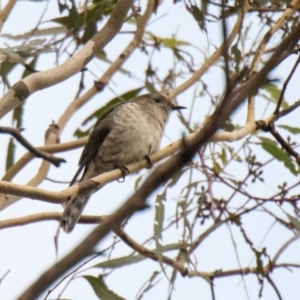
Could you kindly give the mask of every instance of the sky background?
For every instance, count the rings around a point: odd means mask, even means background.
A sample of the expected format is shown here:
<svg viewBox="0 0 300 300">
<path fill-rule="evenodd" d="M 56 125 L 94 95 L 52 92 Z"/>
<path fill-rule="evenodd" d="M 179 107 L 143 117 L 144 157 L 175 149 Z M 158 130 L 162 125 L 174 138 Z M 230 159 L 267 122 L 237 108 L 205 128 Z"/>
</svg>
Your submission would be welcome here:
<svg viewBox="0 0 300 300">
<path fill-rule="evenodd" d="M 15 299 L 45 270 L 56 262 L 54 240 L 58 223 L 52 220 L 0 231 L 0 279 L 7 270 L 11 270 L 0 286 L 0 299 Z M 29 97 L 25 104 L 24 135 L 33 145 L 43 145 L 45 132 L 52 120 L 56 121 L 75 96 L 80 77 L 76 75 L 71 78 L 55 86 L 35 93 Z M 196 64 L 203 62 L 204 56 L 199 50 L 207 48 L 207 38 L 199 29 L 195 21 L 187 14 L 183 2 L 175 5 L 164 0 L 148 29 L 160 36 L 168 37 L 176 33 L 178 39 L 189 41 L 196 46 L 194 59 Z M 71 119 L 61 136 L 61 142 L 72 141 L 74 132 L 86 117 L 107 101 L 129 90 L 142 86 L 145 70 L 147 66 L 142 54 L 136 51 L 123 67 L 134 69 L 136 78 L 117 73 L 105 90 L 94 98 L 77 113 Z M 228 229 L 225 225 L 217 234 L 211 235 L 195 253 L 198 260 L 198 270 L 209 271 L 221 268 L 225 270 L 239 267 Z M 151 261 L 147 260 L 141 263 L 120 269 L 107 278 L 106 282 L 110 288 L 126 299 L 134 299 L 139 289 L 159 266 Z M 123 185 L 116 182 L 110 184 L 93 196 L 85 210 L 85 214 L 108 214 L 118 208 L 134 191 L 135 180 L 142 174 L 146 177 L 152 170 L 143 170 L 139 174 L 128 177 Z M 242 220 L 250 230 L 249 234 L 271 247 L 270 253 L 275 253 L 282 243 L 290 238 L 291 234 L 278 225 L 265 218 L 265 214 L 258 212 Z M 38 23 L 47 3 L 19 1 L 4 27 L 3 33 L 21 34 L 30 30 Z M 211 299 L 210 285 L 201 278 L 183 278 L 179 276 L 172 299 Z M 125 231 L 138 241 L 142 241 L 153 234 L 154 206 L 154 195 L 148 201 L 151 208 L 132 217 Z M 28 199 L 23 199 L 0 213 L 1 220 L 28 215 L 45 211 L 62 211 L 61 206 Z M 217 279 L 215 283 L 216 299 L 229 300 L 247 299 L 244 286 L 240 276 L 234 276 L 224 279 Z M 292 277 L 289 270 L 281 270 L 273 273 L 273 278 L 278 284 L 285 299 L 298 299 L 300 290 L 299 281 L 300 272 L 293 271 Z M 76 171 L 81 149 L 60 154 L 68 161 L 59 168 L 51 167 L 48 177 L 68 182 Z M 59 239 L 59 260 L 79 243 L 94 226 L 78 225 L 73 233 L 68 235 L 61 232 Z M 84 299 L 97 299 L 92 289 L 84 279 L 77 277 L 68 287 L 62 298 L 79 300 Z M 174 113 L 171 118 L 162 142 L 162 147 L 181 137 L 185 130 Z M 223 92 L 224 80 L 218 63 L 203 78 L 204 82 L 213 86 L 215 94 Z M 146 294 L 143 299 L 167 299 L 169 284 L 164 276 L 160 275 L 156 287 Z M 132 36 L 121 34 L 105 48 L 110 60 L 116 58 Z M 232 228 L 242 266 L 249 265 L 253 259 L 253 255 L 245 245 L 238 234 L 238 229 Z M 41 160 L 35 159 L 12 181 L 18 183 L 26 183 L 38 170 Z M 291 178 L 288 172 L 279 162 L 265 174 L 275 182 L 282 182 L 282 177 Z M 193 121 L 202 122 L 210 106 L 204 98 L 197 102 L 193 112 Z M 255 275 L 245 276 L 249 300 L 258 299 L 259 286 Z M 41 27 L 53 26 L 48 21 L 58 15 L 57 2 L 50 0 Z M 298 70 L 289 87 L 286 98 L 290 104 L 299 98 L 297 79 L 300 74 Z M 299 256 L 300 245 L 299 240 L 289 247 L 282 256 L 282 261 L 294 261 Z M 172 215 L 180 190 L 176 187 L 168 191 L 168 208 L 166 220 Z M 209 37 L 210 54 L 221 39 L 219 24 L 209 24 L 214 35 Z M 162 65 L 173 65 L 168 50 L 162 50 L 153 61 L 160 70 Z M 188 107 L 184 114 L 188 116 L 194 89 L 192 88 L 177 97 L 180 104 Z M 280 81 L 291 67 L 294 61 L 292 57 L 283 65 L 271 74 Z M 163 244 L 168 244 L 181 239 L 181 230 L 172 229 L 163 239 Z M 55 61 L 54 56 L 44 56 L 39 60 L 38 69 L 43 70 L 53 67 Z M 99 76 L 106 68 L 106 64 L 93 60 L 87 67 Z M 257 118 L 269 116 L 273 108 L 259 102 Z M 263 196 L 274 189 L 263 183 L 256 185 L 253 193 Z M 245 117 L 245 103 L 233 115 L 234 120 L 243 124 Z M 68 184 L 60 185 L 45 181 L 40 187 L 51 190 L 60 190 L 66 188 Z M 114 257 L 131 253 L 131 249 L 124 245 L 118 245 L 114 253 Z M 274 290 L 265 284 L 262 299 L 275 299 Z M 5 157 L 6 149 L 9 137 L 1 134 L 0 141 L 2 146 L 0 150 L 1 157 Z M 89 88 L 96 79 L 91 72 L 86 72 L 86 87 Z M 104 249 L 112 243 L 112 235 L 98 245 L 97 250 Z M 7 114 L 1 121 L 1 126 L 11 126 L 11 114 Z M 299 112 L 290 115 L 288 122 L 295 126 L 299 118 Z M 102 269 L 94 269 L 81 273 L 97 275 L 102 273 Z M 27 151 L 18 145 L 16 157 L 20 158 Z M 100 259 L 92 261 L 88 266 L 92 266 L 107 258 L 107 254 Z M 5 174 L 5 161 L 0 159 L 0 171 Z M 48 299 L 55 299 L 62 288 L 54 291 Z M 10 79 L 12 84 L 19 79 L 17 72 Z M 207 225 L 199 226 L 198 233 L 204 231 Z M 215 192 L 226 196 L 226 189 Z M 1 47 L 5 46 L 6 39 L 0 39 Z M 171 275 L 170 268 L 166 267 L 167 272 Z M 241 171 L 236 164 L 236 172 Z M 146 1 L 141 1 L 143 8 Z M 19 74 L 24 71 L 20 67 Z M 260 156 L 268 155 L 260 152 Z M 3 8 L 6 2 L 1 2 Z M 65 56 L 59 62 L 64 62 Z"/>
</svg>

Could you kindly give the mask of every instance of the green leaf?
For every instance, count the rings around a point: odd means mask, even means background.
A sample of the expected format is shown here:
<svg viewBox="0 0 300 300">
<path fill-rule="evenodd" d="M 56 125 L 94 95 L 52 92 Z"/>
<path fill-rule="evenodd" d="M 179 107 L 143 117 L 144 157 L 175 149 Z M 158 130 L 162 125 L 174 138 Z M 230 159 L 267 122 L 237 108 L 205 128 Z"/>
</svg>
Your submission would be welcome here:
<svg viewBox="0 0 300 300">
<path fill-rule="evenodd" d="M 6 54 L 11 62 L 17 62 L 21 61 L 22 58 L 14 51 L 15 47 L 9 47 L 7 48 L 0 48 L 0 53 L 5 54 Z"/>
<path fill-rule="evenodd" d="M 186 263 L 191 264 L 192 264 L 192 262 L 189 255 L 188 251 L 186 249 L 182 249 L 181 248 L 180 253 Z"/>
<path fill-rule="evenodd" d="M 177 206 L 182 210 L 182 213 L 181 214 L 184 222 L 184 226 L 190 233 L 191 234 L 192 234 L 192 230 L 190 224 L 190 223 L 187 217 L 187 202 L 188 201 L 185 200 L 177 202 Z"/>
<path fill-rule="evenodd" d="M 166 273 L 165 266 L 164 268 L 163 261 L 163 257 L 162 244 L 161 244 L 159 239 L 155 238 L 156 245 L 156 249 L 155 252 L 157 256 L 159 265 L 160 265 L 161 269 L 165 275 L 168 280 L 170 281 Z"/>
<path fill-rule="evenodd" d="M 74 133 L 74 136 L 78 137 L 76 138 L 81 138 L 89 135 L 90 131 L 91 131 L 92 127 L 91 127 L 86 130 L 77 129 Z"/>
<path fill-rule="evenodd" d="M 89 22 L 86 27 L 83 35 L 81 38 L 81 42 L 84 44 L 88 42 L 94 35 L 97 31 L 97 27 L 96 22 Z"/>
<path fill-rule="evenodd" d="M 7 34 L 2 34 L 1 37 L 6 37 L 10 39 L 17 40 L 15 41 L 19 40 L 23 41 L 36 36 L 49 36 L 53 37 L 59 34 L 63 34 L 67 33 L 67 31 L 66 27 L 62 26 L 58 27 L 57 26 L 55 27 L 51 27 L 43 29 L 38 29 L 33 32 L 32 31 L 26 32 L 22 34 L 14 35 L 6 33 Z"/>
<path fill-rule="evenodd" d="M 152 67 L 151 63 L 149 63 L 147 68 L 145 72 L 146 74 L 147 79 L 149 77 L 155 76 L 154 75 L 156 74 L 153 68 Z"/>
<path fill-rule="evenodd" d="M 72 25 L 71 28 L 80 29 L 81 24 L 78 11 L 74 0 L 68 0 L 71 1 L 72 5 L 69 11 L 69 20 L 70 20 Z"/>
<path fill-rule="evenodd" d="M 263 137 L 259 137 L 259 138 L 262 142 L 261 144 L 263 149 L 276 159 L 279 161 L 283 162 L 284 166 L 288 169 L 289 169 L 292 174 L 296 176 L 298 175 L 298 173 L 292 161 L 286 153 L 286 152 L 281 149 L 278 147 L 276 142 L 267 138 Z"/>
<path fill-rule="evenodd" d="M 97 1 L 94 0 L 92 4 L 87 7 L 88 8 L 79 14 L 73 1 L 72 7 L 70 8 L 64 4 L 59 3 L 60 11 L 68 10 L 69 14 L 70 15 L 58 18 L 56 18 L 49 21 L 58 23 L 63 25 L 69 29 L 73 29 L 74 28 L 78 30 L 86 27 L 90 23 L 97 23 L 97 21 L 102 21 L 105 16 L 110 15 L 115 5 L 116 1 L 105 1 L 101 0 Z"/>
<path fill-rule="evenodd" d="M 110 269 L 114 269 L 118 268 L 137 263 L 146 259 L 148 259 L 144 256 L 139 254 L 137 255 L 131 255 L 109 260 L 107 261 L 102 262 L 94 266 L 94 267 L 101 268 Z M 165 252 L 176 250 L 180 249 L 180 244 L 176 243 L 172 244 L 168 245 L 162 246 L 162 251 Z M 152 249 L 151 252 L 155 252 L 155 249 Z"/>
<path fill-rule="evenodd" d="M 115 269 L 118 268 L 133 264 L 137 263 L 146 259 L 147 258 L 141 255 L 134 255 L 136 256 L 129 255 L 131 256 L 127 256 L 114 259 L 110 259 L 110 260 L 102 262 L 94 266 L 94 267 L 101 268 Z"/>
<path fill-rule="evenodd" d="M 294 217 L 289 214 L 287 214 L 287 216 L 289 220 L 293 225 L 298 232 L 300 232 L 300 221 Z"/>
<path fill-rule="evenodd" d="M 20 105 L 15 108 L 14 107 L 13 114 L 13 120 L 15 127 L 20 128 L 22 127 L 23 121 L 24 106 L 24 102 L 23 105 Z"/>
<path fill-rule="evenodd" d="M 8 147 L 6 161 L 6 171 L 14 164 L 15 154 L 15 147 L 16 149 L 15 145 L 13 137 L 12 139 L 11 137 L 8 145 Z"/>
<path fill-rule="evenodd" d="M 43 38 L 44 39 L 40 38 L 39 39 L 35 39 L 31 40 L 26 44 L 23 46 L 27 49 L 28 48 L 33 48 L 39 46 L 43 46 L 47 41 L 47 39 Z M 19 48 L 21 47 L 20 45 Z"/>
<path fill-rule="evenodd" d="M 257 264 L 256 269 L 258 273 L 259 274 L 264 275 L 264 268 L 261 256 L 262 256 L 262 253 L 257 251 L 255 251 L 256 261 Z"/>
<path fill-rule="evenodd" d="M 142 291 L 141 291 L 136 299 L 139 300 L 141 300 L 145 294 L 153 288 L 159 281 L 158 281 L 155 283 L 153 283 L 156 278 L 160 273 L 161 272 L 155 271 L 154 272 L 148 281 L 148 282 L 147 286 L 144 287 Z"/>
<path fill-rule="evenodd" d="M 173 268 L 172 273 L 170 280 L 170 291 L 173 290 L 173 285 L 174 287 L 175 282 L 178 272 L 175 268 L 174 270 Z M 169 295 L 168 300 L 172 298 L 170 297 Z M 171 296 L 171 293 L 170 294 Z"/>
<path fill-rule="evenodd" d="M 32 70 L 34 70 L 37 62 L 38 56 L 37 56 L 33 58 L 28 65 Z M 24 78 L 32 74 L 34 72 L 28 69 L 26 67 L 22 75 L 22 78 Z"/>
<path fill-rule="evenodd" d="M 186 3 L 186 7 L 187 9 L 192 15 L 199 26 L 201 30 L 206 31 L 206 27 L 204 15 L 202 11 L 195 5 L 187 5 Z"/>
<path fill-rule="evenodd" d="M 113 62 L 107 59 L 107 55 L 105 51 L 103 49 L 101 50 L 97 53 L 95 57 L 101 60 L 105 61 L 109 63 L 111 63 Z"/>
<path fill-rule="evenodd" d="M 125 300 L 125 298 L 119 296 L 114 292 L 108 288 L 104 281 L 102 276 L 97 277 L 89 276 L 84 276 L 84 277 L 89 283 L 92 287 L 95 293 L 99 299 L 104 300 Z"/>
<path fill-rule="evenodd" d="M 232 132 L 236 130 L 237 129 L 235 125 L 230 121 L 230 120 L 226 122 L 224 128 L 225 131 Z"/>
<path fill-rule="evenodd" d="M 162 45 L 167 48 L 175 49 L 181 46 L 184 46 L 191 45 L 189 42 L 181 40 L 177 40 L 176 38 L 165 38 L 155 35 L 151 32 L 146 32 L 147 39 L 151 40 L 153 42 L 158 45 Z"/>
<path fill-rule="evenodd" d="M 171 179 L 167 186 L 169 188 L 176 185 L 178 181 L 184 173 L 185 173 L 186 169 L 183 169 L 179 171 L 174 174 Z"/>
<path fill-rule="evenodd" d="M 4 84 L 9 88 L 11 86 L 8 80 L 8 74 L 19 64 L 8 61 L 5 61 L 0 64 L 0 75 Z"/>
<path fill-rule="evenodd" d="M 165 215 L 165 206 L 164 202 L 166 201 L 166 192 L 164 191 L 165 192 L 161 195 L 157 195 L 157 197 L 155 203 L 155 211 L 154 232 L 154 238 L 156 246 L 156 248 L 155 252 L 158 258 L 158 261 L 161 268 L 167 279 L 170 281 L 166 273 L 163 263 L 163 248 L 161 243 L 162 239 L 163 224 Z"/>
<path fill-rule="evenodd" d="M 188 42 L 177 40 L 174 38 L 164 38 L 162 39 L 162 43 L 165 47 L 172 48 L 176 48 L 183 45 L 191 45 Z"/>
<path fill-rule="evenodd" d="M 60 0 L 56 1 L 58 2 L 58 6 L 60 14 L 61 14 L 66 10 L 68 10 L 68 7 L 66 3 L 61 3 L 61 1 Z"/>
<path fill-rule="evenodd" d="M 187 120 L 179 114 L 177 116 L 180 121 L 185 128 L 187 129 L 188 133 L 192 133 L 196 130 L 193 130 L 190 126 L 189 122 L 185 121 Z"/>
<path fill-rule="evenodd" d="M 226 150 L 223 148 L 222 147 L 222 151 L 219 155 L 219 159 L 220 158 L 224 166 L 225 164 L 226 166 L 228 159 L 227 161 L 227 157 Z"/>
<path fill-rule="evenodd" d="M 237 43 L 231 47 L 231 52 L 235 59 L 236 69 L 239 64 L 241 60 L 241 56 L 242 56 L 240 49 L 238 47 L 238 43 Z"/>
<path fill-rule="evenodd" d="M 36 57 L 37 57 L 39 53 L 47 53 L 52 52 L 55 50 L 53 48 L 49 47 L 45 47 L 45 43 L 47 42 L 47 39 L 34 39 L 27 42 L 22 42 L 21 44 L 6 48 L 0 48 L 0 53 L 6 54 L 7 55 L 10 62 L 17 62 L 15 63 L 23 62 L 26 58 L 30 56 L 35 58 Z"/>
<path fill-rule="evenodd" d="M 155 239 L 162 239 L 162 234 L 164 218 L 164 211 L 165 207 L 164 202 L 166 200 L 166 196 L 164 192 L 162 195 L 157 195 L 157 197 L 155 203 L 155 216 L 154 229 L 154 233 Z"/>
<path fill-rule="evenodd" d="M 146 80 L 145 85 L 146 89 L 151 93 L 157 92 L 156 91 L 156 90 L 154 86 L 150 81 Z"/>
<path fill-rule="evenodd" d="M 273 103 L 277 104 L 278 100 L 279 100 L 280 96 L 282 90 L 276 85 L 274 83 L 268 82 L 270 83 L 265 84 L 261 89 L 268 93 L 269 95 L 269 97 L 265 97 L 265 98 Z M 287 102 L 283 99 L 281 107 L 284 109 L 287 109 L 289 106 Z"/>
<path fill-rule="evenodd" d="M 143 177 L 143 175 L 140 175 L 135 182 L 134 189 L 135 187 L 135 190 L 136 192 L 139 187 L 139 185 Z"/>
<path fill-rule="evenodd" d="M 70 0 L 71 4 L 72 4 L 70 8 L 69 7 L 66 3 L 62 3 L 59 1 L 58 0 L 59 9 L 60 13 L 61 13 L 66 10 L 68 11 L 68 16 L 64 17 L 56 18 L 49 21 L 55 22 L 61 24 L 65 26 L 69 29 L 80 29 L 81 26 L 83 22 L 82 21 L 79 14 L 74 0 Z M 84 12 L 80 14 L 82 15 L 83 14 L 87 14 Z"/>
<path fill-rule="evenodd" d="M 293 134 L 300 134 L 300 128 L 298 127 L 293 127 L 285 125 L 278 125 L 278 127 L 282 128 L 288 131 Z"/>
</svg>

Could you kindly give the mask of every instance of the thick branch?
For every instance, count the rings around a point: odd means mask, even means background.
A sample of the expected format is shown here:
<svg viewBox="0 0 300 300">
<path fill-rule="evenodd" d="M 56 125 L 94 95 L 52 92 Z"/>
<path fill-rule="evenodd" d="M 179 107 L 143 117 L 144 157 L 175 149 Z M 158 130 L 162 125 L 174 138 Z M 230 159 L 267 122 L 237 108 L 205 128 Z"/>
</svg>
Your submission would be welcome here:
<svg viewBox="0 0 300 300">
<path fill-rule="evenodd" d="M 4 9 L 0 11 L 0 32 L 2 31 L 3 25 L 8 18 L 15 5 L 17 1 L 15 0 L 9 0 Z"/>
<path fill-rule="evenodd" d="M 63 213 L 57 212 L 43 212 L 45 213 L 40 213 L 26 216 L 22 217 L 4 220 L 0 221 L 0 229 L 11 228 L 11 227 L 22 226 L 38 222 L 53 220 L 60 221 L 62 214 Z M 99 224 L 103 219 L 104 218 L 100 216 L 82 215 L 79 220 L 78 223 L 85 224 Z"/>
<path fill-rule="evenodd" d="M 56 84 L 63 81 L 82 70 L 85 65 L 101 50 L 112 40 L 119 31 L 121 27 L 129 9 L 132 4 L 132 0 L 118 0 L 116 5 L 107 22 L 103 28 L 73 56 L 68 59 L 65 63 L 52 69 L 30 75 L 13 85 L 2 98 L 0 101 L 0 119 L 10 111 L 19 105 L 34 92 Z"/>
</svg>

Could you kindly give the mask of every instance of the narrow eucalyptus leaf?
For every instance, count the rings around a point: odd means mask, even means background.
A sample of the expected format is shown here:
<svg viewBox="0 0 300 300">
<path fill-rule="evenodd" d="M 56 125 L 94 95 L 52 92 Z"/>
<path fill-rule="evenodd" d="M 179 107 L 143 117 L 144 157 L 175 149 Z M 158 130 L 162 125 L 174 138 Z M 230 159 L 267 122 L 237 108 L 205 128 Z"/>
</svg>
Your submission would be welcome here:
<svg viewBox="0 0 300 300">
<path fill-rule="evenodd" d="M 110 290 L 106 284 L 105 283 L 102 276 L 97 277 L 89 276 L 84 276 L 84 277 L 89 283 L 92 287 L 95 293 L 99 299 L 104 300 L 125 300 L 125 298 L 121 297 L 114 292 L 115 291 Z"/>
</svg>

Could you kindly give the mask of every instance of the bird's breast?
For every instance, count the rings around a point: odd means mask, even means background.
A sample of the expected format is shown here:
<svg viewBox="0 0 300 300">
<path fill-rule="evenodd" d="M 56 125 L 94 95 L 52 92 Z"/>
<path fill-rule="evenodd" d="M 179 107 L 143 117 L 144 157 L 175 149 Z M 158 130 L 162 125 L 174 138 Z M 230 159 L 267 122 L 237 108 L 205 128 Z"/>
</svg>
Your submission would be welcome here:
<svg viewBox="0 0 300 300">
<path fill-rule="evenodd" d="M 112 169 L 116 167 L 126 165 L 143 159 L 146 155 L 150 155 L 159 149 L 161 137 L 162 137 L 164 124 L 143 110 L 143 107 L 135 103 L 128 103 L 115 112 L 113 119 L 113 125 L 111 131 L 99 149 L 98 156 L 100 163 L 106 165 L 108 169 Z"/>
</svg>

